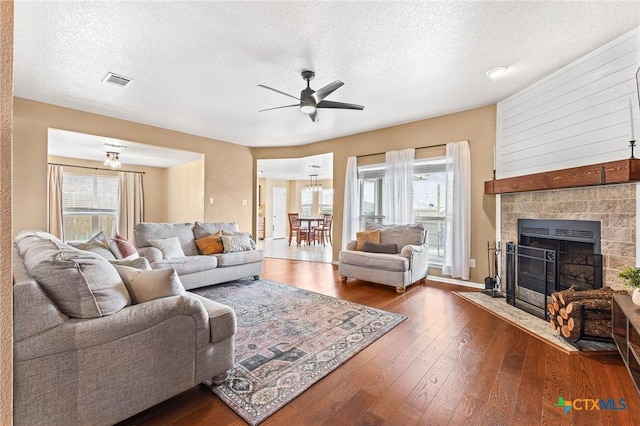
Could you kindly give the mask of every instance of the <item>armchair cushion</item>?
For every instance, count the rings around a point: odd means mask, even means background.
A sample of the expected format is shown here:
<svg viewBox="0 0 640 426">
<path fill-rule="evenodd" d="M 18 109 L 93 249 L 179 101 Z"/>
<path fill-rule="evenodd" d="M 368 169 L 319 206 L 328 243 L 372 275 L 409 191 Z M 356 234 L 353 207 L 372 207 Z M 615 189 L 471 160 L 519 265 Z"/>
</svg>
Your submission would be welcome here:
<svg viewBox="0 0 640 426">
<path fill-rule="evenodd" d="M 380 230 L 376 229 L 376 230 L 361 231 L 356 233 L 356 245 L 355 250 L 360 251 L 364 251 L 364 245 L 366 241 L 377 243 L 380 243 Z"/>
<path fill-rule="evenodd" d="M 367 223 L 366 230 L 380 230 L 380 243 L 387 244 L 396 244 L 399 249 L 407 245 L 421 245 L 425 243 L 426 233 L 424 226 L 420 224 L 388 225 L 384 225 L 372 223 Z"/>
<path fill-rule="evenodd" d="M 376 243 L 368 241 L 365 241 L 363 251 L 366 252 L 377 253 L 398 254 L 398 248 L 396 244 L 388 244 Z"/>
<path fill-rule="evenodd" d="M 340 251 L 339 258 L 340 263 L 353 265 L 369 269 L 404 272 L 409 270 L 410 263 L 408 258 L 396 254 L 376 253 L 370 253 L 359 251 Z"/>
</svg>

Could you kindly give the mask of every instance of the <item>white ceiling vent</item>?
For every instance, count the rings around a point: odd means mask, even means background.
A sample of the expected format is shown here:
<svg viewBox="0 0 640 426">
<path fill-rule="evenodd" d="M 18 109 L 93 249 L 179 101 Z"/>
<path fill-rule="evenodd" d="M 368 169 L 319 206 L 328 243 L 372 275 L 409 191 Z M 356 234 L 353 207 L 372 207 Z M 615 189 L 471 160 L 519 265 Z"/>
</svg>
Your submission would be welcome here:
<svg viewBox="0 0 640 426">
<path fill-rule="evenodd" d="M 106 83 L 108 83 L 116 85 L 121 87 L 125 87 L 127 85 L 131 82 L 131 79 L 127 78 L 126 77 L 109 72 L 102 81 Z"/>
</svg>

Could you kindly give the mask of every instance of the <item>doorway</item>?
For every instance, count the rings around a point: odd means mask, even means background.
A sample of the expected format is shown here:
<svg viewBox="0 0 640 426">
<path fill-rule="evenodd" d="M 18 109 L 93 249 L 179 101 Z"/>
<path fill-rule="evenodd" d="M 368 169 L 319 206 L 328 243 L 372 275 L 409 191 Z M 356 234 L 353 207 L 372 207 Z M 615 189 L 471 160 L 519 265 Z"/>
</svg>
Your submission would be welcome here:
<svg viewBox="0 0 640 426">
<path fill-rule="evenodd" d="M 287 234 L 287 189 L 283 187 L 273 187 L 273 208 L 272 212 L 273 216 L 273 224 L 272 239 L 284 239 Z"/>
</svg>

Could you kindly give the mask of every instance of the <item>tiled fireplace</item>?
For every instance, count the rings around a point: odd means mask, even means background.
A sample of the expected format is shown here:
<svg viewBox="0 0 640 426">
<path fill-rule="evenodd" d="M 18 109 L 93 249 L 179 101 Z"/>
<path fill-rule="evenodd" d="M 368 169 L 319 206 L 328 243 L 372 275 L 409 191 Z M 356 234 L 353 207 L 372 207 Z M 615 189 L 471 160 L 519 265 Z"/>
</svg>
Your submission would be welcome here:
<svg viewBox="0 0 640 426">
<path fill-rule="evenodd" d="M 501 228 L 503 249 L 508 241 L 518 243 L 518 219 L 547 219 L 599 221 L 601 225 L 600 246 L 603 268 L 603 285 L 607 285 L 615 289 L 624 288 L 618 274 L 623 268 L 636 265 L 636 184 L 621 184 L 558 190 L 551 190 L 501 195 Z M 503 255 L 503 274 L 505 270 L 505 260 Z"/>
</svg>

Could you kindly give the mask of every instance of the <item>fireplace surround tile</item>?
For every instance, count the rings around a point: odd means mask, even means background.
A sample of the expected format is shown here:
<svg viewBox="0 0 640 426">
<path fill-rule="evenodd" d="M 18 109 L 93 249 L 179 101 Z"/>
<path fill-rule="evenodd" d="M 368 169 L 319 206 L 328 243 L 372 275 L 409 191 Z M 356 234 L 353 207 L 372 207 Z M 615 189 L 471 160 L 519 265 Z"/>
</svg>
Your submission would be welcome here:
<svg viewBox="0 0 640 426">
<path fill-rule="evenodd" d="M 613 185 L 507 194 L 501 195 L 501 214 L 503 247 L 507 241 L 517 241 L 517 220 L 522 218 L 537 219 L 594 220 L 601 222 L 601 248 L 604 266 L 603 283 L 617 289 L 624 288 L 622 281 L 617 275 L 624 268 L 635 265 L 636 253 L 636 184 Z"/>
</svg>

